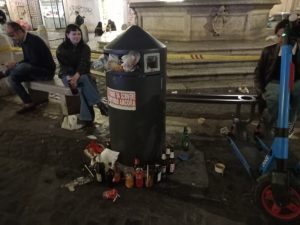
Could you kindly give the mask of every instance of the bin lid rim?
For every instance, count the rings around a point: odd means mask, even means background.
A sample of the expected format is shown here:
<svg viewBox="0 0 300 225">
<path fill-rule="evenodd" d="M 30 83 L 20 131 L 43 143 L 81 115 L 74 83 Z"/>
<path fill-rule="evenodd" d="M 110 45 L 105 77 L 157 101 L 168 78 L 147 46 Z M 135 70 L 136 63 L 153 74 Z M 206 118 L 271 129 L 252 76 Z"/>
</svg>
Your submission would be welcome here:
<svg viewBox="0 0 300 225">
<path fill-rule="evenodd" d="M 126 51 L 133 50 L 137 50 L 142 51 L 140 50 L 157 49 L 166 48 L 166 46 L 147 32 L 143 30 L 143 29 L 136 25 L 132 25 L 125 31 L 119 35 L 113 40 L 105 46 L 104 47 L 105 50 L 128 50 Z"/>
<path fill-rule="evenodd" d="M 123 54 L 127 54 L 130 51 L 136 51 L 140 53 L 148 53 L 163 52 L 167 49 L 166 47 L 162 48 L 143 49 L 117 49 L 119 50 L 115 49 L 110 49 L 106 48 L 106 46 L 103 48 L 104 52 L 109 53 Z"/>
</svg>

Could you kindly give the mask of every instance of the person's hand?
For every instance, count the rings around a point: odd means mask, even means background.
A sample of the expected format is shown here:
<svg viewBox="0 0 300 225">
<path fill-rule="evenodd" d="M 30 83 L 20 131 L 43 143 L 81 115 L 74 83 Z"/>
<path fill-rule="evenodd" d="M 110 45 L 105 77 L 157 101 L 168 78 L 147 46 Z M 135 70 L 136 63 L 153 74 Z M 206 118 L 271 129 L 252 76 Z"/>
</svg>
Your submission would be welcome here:
<svg viewBox="0 0 300 225">
<path fill-rule="evenodd" d="M 70 78 L 69 83 L 70 81 L 70 85 L 74 88 L 78 87 L 77 86 L 77 82 L 80 77 L 80 75 L 78 72 L 76 73 L 71 77 Z"/>
<path fill-rule="evenodd" d="M 9 61 L 11 62 L 8 62 L 4 64 L 7 69 L 11 69 L 15 67 L 17 63 L 18 62 L 13 61 Z"/>
</svg>

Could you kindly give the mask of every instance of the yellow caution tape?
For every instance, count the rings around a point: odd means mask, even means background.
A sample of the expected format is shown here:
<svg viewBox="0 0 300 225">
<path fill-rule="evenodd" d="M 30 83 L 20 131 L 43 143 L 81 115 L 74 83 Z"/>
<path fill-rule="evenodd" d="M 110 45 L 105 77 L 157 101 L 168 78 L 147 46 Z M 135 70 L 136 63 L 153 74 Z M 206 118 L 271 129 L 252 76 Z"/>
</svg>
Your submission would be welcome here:
<svg viewBox="0 0 300 225">
<path fill-rule="evenodd" d="M 209 61 L 250 61 L 257 60 L 259 59 L 259 55 L 229 55 L 209 54 L 189 54 L 177 53 L 179 54 L 174 53 L 170 53 L 166 56 L 169 61 L 174 60 L 190 60 Z"/>
<path fill-rule="evenodd" d="M 5 52 L 18 52 L 22 51 L 22 49 L 18 47 L 12 47 L 8 45 L 6 46 L 4 46 L 0 47 L 0 53 Z"/>
<path fill-rule="evenodd" d="M 210 54 L 203 54 L 195 53 L 191 54 L 185 53 L 168 53 L 167 56 L 167 61 L 182 60 L 205 61 L 255 61 L 259 59 L 259 55 L 230 55 Z M 0 47 L 0 53 L 5 52 L 21 52 L 22 50 L 21 48 L 17 47 L 13 47 L 6 45 L 8 46 L 4 46 Z M 93 59 L 97 59 L 103 54 L 99 53 L 91 53 L 91 58 Z M 56 54 L 56 49 L 51 49 L 52 56 Z"/>
</svg>

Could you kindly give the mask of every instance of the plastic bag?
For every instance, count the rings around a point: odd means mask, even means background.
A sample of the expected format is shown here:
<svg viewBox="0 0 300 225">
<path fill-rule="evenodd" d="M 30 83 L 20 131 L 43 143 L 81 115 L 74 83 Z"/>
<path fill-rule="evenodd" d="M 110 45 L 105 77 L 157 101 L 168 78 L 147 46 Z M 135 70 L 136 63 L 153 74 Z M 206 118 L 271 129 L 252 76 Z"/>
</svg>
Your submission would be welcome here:
<svg viewBox="0 0 300 225">
<path fill-rule="evenodd" d="M 109 56 L 105 55 L 101 57 L 97 60 L 92 63 L 92 68 L 96 70 L 102 71 L 107 70 L 108 57 Z"/>
<path fill-rule="evenodd" d="M 67 115 L 69 116 L 65 116 L 61 125 L 61 128 L 69 130 L 74 130 L 79 129 L 83 127 L 83 125 L 77 123 L 78 120 L 77 115 Z"/>
<path fill-rule="evenodd" d="M 121 65 L 122 65 L 124 71 L 127 72 L 131 72 L 135 70 L 136 68 L 136 66 L 140 59 L 140 53 L 135 51 L 130 51 L 127 55 L 123 55 L 121 58 L 123 62 Z"/>
<path fill-rule="evenodd" d="M 105 167 L 105 171 L 107 171 L 109 167 L 109 163 L 111 163 L 111 165 L 113 168 L 116 161 L 118 158 L 120 152 L 114 151 L 107 148 L 105 148 L 100 154 L 96 156 L 96 162 L 99 162 L 104 163 Z"/>
<path fill-rule="evenodd" d="M 121 67 L 120 61 L 117 55 L 111 54 L 109 54 L 107 65 L 107 70 L 110 71 L 115 71 L 120 72 L 124 71 L 122 65 Z"/>
</svg>

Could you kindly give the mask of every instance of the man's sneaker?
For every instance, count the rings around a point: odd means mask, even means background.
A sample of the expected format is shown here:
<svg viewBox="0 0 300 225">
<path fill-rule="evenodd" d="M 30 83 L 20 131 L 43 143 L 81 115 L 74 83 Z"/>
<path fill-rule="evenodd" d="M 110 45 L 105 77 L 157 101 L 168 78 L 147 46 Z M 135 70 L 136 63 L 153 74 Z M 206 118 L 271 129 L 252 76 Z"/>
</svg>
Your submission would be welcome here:
<svg viewBox="0 0 300 225">
<path fill-rule="evenodd" d="M 261 138 L 266 139 L 270 139 L 274 137 L 275 132 L 274 132 L 275 130 L 272 124 L 270 124 L 266 122 L 262 119 L 261 119 L 258 124 L 254 133 L 254 135 L 255 135 Z"/>
<path fill-rule="evenodd" d="M 288 136 L 290 139 L 293 135 L 295 130 L 295 122 L 289 122 L 288 127 Z"/>
</svg>

